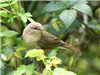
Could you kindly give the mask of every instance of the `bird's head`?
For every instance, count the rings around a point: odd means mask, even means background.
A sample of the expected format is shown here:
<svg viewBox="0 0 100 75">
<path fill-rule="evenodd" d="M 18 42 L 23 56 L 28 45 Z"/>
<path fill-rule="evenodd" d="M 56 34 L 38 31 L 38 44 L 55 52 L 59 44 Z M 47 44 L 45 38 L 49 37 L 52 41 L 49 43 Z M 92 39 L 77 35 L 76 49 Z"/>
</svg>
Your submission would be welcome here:
<svg viewBox="0 0 100 75">
<path fill-rule="evenodd" d="M 41 24 L 37 22 L 33 22 L 33 23 L 28 24 L 24 30 L 23 35 L 25 33 L 31 35 L 29 34 L 34 35 L 38 35 L 42 33 L 43 30 L 44 32 L 44 30 Z"/>
</svg>

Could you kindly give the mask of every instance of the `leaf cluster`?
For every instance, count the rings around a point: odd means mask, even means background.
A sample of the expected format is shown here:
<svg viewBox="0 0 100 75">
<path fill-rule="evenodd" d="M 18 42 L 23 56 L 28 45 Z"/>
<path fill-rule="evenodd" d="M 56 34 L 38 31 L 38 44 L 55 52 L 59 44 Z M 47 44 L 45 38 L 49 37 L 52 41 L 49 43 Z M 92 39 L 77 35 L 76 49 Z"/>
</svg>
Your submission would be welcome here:
<svg viewBox="0 0 100 75">
<path fill-rule="evenodd" d="M 63 26 L 64 27 L 68 30 L 68 29 L 71 30 L 69 29 L 74 29 L 77 28 L 73 25 L 71 24 L 75 22 L 73 21 L 75 21 L 77 17 L 77 13 L 80 12 L 86 14 L 91 17 L 93 16 L 92 10 L 91 9 L 89 5 L 86 4 L 89 3 L 85 0 L 80 1 L 82 0 L 77 1 L 74 1 L 68 0 L 70 1 L 62 1 L 58 2 L 54 1 L 47 4 L 44 8 L 42 12 L 44 13 L 47 12 L 55 12 L 56 15 L 58 15 L 59 19 L 57 18 L 53 18 L 51 22 L 53 27 L 58 31 L 59 31 L 59 25 Z M 78 25 L 78 29 L 80 26 L 81 25 Z M 75 28 L 72 28 L 73 27 Z"/>
</svg>

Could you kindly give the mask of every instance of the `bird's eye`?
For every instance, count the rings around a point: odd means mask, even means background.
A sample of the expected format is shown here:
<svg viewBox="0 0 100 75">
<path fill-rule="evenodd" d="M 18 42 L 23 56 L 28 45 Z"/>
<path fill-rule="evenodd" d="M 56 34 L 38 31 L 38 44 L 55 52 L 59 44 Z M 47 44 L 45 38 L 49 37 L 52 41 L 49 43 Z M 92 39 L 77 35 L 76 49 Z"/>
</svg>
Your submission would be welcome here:
<svg viewBox="0 0 100 75">
<path fill-rule="evenodd" d="M 37 30 L 37 28 L 32 28 L 35 30 Z"/>
</svg>

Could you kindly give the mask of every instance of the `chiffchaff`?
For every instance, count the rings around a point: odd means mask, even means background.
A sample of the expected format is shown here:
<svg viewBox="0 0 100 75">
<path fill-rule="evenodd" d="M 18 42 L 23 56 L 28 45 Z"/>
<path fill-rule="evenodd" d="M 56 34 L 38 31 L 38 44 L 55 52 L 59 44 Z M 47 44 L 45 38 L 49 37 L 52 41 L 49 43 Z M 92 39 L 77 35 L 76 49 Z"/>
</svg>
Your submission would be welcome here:
<svg viewBox="0 0 100 75">
<path fill-rule="evenodd" d="M 80 52 L 80 50 L 73 46 L 66 43 L 59 39 L 55 36 L 45 31 L 40 23 L 36 22 L 32 22 L 34 23 L 29 23 L 31 24 L 27 25 L 23 32 L 23 38 L 25 43 L 27 47 L 32 49 L 38 47 L 44 49 L 50 49 L 56 47 L 63 46 L 61 47 L 69 48 L 76 51 Z"/>
</svg>

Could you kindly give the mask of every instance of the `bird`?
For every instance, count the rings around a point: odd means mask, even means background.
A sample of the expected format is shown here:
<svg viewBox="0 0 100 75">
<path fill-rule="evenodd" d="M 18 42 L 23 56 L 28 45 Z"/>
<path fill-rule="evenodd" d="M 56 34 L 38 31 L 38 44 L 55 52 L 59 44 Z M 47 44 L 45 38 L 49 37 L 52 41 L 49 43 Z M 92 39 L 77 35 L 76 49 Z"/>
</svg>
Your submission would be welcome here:
<svg viewBox="0 0 100 75">
<path fill-rule="evenodd" d="M 53 48 L 61 46 L 67 48 L 71 49 L 80 53 L 82 52 L 77 48 L 73 46 L 66 43 L 54 35 L 46 31 L 43 27 L 39 22 L 31 22 L 33 23 L 29 23 L 25 28 L 23 31 L 23 34 L 22 34 L 24 42 L 27 47 L 31 49 L 35 48 L 48 49 L 53 49 Z"/>
</svg>

